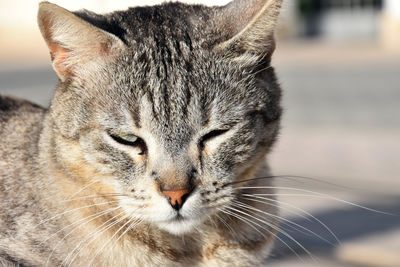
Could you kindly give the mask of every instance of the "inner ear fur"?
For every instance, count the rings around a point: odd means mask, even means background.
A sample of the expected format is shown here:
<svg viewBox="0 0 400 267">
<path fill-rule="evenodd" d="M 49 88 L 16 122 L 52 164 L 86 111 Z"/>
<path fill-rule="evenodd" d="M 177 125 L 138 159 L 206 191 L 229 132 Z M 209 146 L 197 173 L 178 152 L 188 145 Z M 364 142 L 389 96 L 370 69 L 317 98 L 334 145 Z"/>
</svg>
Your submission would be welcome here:
<svg viewBox="0 0 400 267">
<path fill-rule="evenodd" d="M 217 12 L 214 20 L 216 24 L 222 31 L 225 37 L 223 41 L 215 45 L 214 49 L 231 53 L 237 56 L 246 53 L 260 56 L 271 55 L 275 49 L 274 32 L 282 4 L 282 0 L 236 0 L 223 7 Z"/>
<path fill-rule="evenodd" d="M 69 11 L 54 4 L 47 2 L 41 2 L 39 6 L 38 17 L 38 21 L 39 27 L 49 49 L 54 68 L 61 80 L 65 80 L 68 76 L 74 76 L 78 68 L 86 68 L 88 64 L 103 58 L 110 56 L 117 50 L 122 48 L 124 44 L 119 38 L 112 34 L 104 31 L 83 20 Z"/>
</svg>

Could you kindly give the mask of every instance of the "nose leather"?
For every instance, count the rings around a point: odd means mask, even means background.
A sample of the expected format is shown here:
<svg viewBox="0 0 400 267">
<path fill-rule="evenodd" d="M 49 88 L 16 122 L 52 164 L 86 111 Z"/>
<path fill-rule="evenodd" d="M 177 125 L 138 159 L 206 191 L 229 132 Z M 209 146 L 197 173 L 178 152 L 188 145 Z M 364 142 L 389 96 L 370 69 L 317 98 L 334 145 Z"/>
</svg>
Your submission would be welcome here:
<svg viewBox="0 0 400 267">
<path fill-rule="evenodd" d="M 180 189 L 178 190 L 166 190 L 162 191 L 162 194 L 166 196 L 169 199 L 171 206 L 175 207 L 176 206 L 181 207 L 183 204 L 185 200 L 185 196 L 187 196 L 190 192 L 190 190 L 188 189 Z"/>
</svg>

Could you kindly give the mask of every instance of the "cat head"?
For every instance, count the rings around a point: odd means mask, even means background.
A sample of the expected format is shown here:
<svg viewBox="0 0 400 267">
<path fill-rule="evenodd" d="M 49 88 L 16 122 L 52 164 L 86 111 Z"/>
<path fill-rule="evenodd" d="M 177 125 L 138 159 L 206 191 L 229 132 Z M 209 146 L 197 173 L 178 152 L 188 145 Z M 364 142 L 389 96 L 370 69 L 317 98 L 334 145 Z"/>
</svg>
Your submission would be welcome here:
<svg viewBox="0 0 400 267">
<path fill-rule="evenodd" d="M 97 182 L 99 195 L 107 192 L 120 195 L 118 204 L 128 216 L 142 220 L 174 234 L 189 232 L 234 199 L 234 190 L 230 183 L 252 176 L 264 163 L 264 157 L 271 147 L 278 133 L 280 113 L 280 92 L 270 60 L 274 49 L 274 30 L 282 0 L 237 0 L 223 7 L 209 7 L 176 3 L 169 3 L 152 7 L 141 7 L 100 15 L 87 11 L 71 12 L 48 2 L 41 3 L 38 18 L 40 29 L 49 48 L 54 68 L 60 81 L 49 111 L 56 155 L 64 165 L 64 171 L 81 178 L 82 187 Z"/>
</svg>

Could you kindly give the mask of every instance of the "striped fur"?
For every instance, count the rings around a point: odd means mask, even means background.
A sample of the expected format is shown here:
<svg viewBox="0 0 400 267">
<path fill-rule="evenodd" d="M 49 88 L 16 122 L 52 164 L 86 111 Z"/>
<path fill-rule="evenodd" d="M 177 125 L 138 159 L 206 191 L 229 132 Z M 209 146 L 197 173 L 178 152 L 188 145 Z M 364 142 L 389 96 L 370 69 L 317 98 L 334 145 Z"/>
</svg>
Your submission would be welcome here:
<svg viewBox="0 0 400 267">
<path fill-rule="evenodd" d="M 269 174 L 265 157 L 273 145 L 278 134 L 280 117 L 280 89 L 270 61 L 274 48 L 273 32 L 281 4 L 280 0 L 237 0 L 223 8 L 171 3 L 150 7 L 141 7 L 100 15 L 87 11 L 71 12 L 47 2 L 41 3 L 38 18 L 40 28 L 50 51 L 54 68 L 60 79 L 55 95 L 48 110 L 25 101 L 7 97 L 0 97 L 0 200 L 0 263 L 27 266 L 175 266 L 256 266 L 267 256 L 272 245 L 277 223 L 276 217 L 268 217 L 266 232 L 224 212 L 242 195 L 232 182 Z M 178 213 L 160 191 L 170 189 L 188 188 L 192 191 Z M 253 202 L 243 202 L 273 215 L 277 214 L 277 208 Z M 131 143 L 119 141 L 118 134 L 135 134 L 141 142 Z M 271 180 L 257 180 L 245 184 L 253 186 L 269 186 Z"/>
</svg>

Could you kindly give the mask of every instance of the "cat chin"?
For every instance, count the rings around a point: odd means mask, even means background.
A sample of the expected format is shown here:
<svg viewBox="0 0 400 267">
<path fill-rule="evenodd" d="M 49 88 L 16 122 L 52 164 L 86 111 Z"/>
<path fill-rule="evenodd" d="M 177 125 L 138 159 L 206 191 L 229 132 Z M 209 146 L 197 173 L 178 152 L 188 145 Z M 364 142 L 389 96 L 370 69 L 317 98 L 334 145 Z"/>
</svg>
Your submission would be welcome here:
<svg viewBox="0 0 400 267">
<path fill-rule="evenodd" d="M 195 231 L 200 222 L 199 220 L 192 220 L 186 219 L 184 220 L 163 222 L 159 222 L 158 225 L 159 228 L 168 232 L 171 234 L 176 235 L 182 235 L 193 232 Z"/>
</svg>

